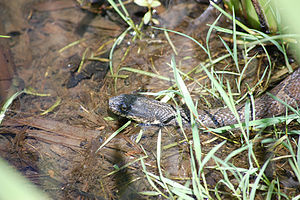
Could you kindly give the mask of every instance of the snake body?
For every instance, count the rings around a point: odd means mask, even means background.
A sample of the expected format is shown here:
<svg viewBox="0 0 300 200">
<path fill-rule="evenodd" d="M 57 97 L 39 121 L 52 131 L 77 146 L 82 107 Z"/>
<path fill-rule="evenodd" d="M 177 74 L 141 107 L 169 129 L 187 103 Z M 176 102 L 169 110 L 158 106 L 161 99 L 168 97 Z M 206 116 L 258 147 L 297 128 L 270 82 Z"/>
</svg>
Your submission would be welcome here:
<svg viewBox="0 0 300 200">
<path fill-rule="evenodd" d="M 184 125 L 190 124 L 190 115 L 188 110 L 181 108 L 178 111 L 173 105 L 165 103 L 139 95 L 133 94 L 123 94 L 109 99 L 109 107 L 112 112 L 119 115 L 136 121 L 144 125 L 167 126 L 178 126 L 177 117 L 179 113 Z M 294 108 L 298 108 L 300 101 L 300 68 L 299 68 L 286 78 L 269 92 L 272 94 Z M 198 110 L 199 119 L 206 127 L 218 127 L 238 123 L 232 112 L 227 108 L 215 108 L 217 109 L 203 110 Z M 286 106 L 273 98 L 269 95 L 265 94 L 254 100 L 254 110 L 252 107 L 251 112 L 255 111 L 255 119 L 260 119 L 266 117 L 270 117 L 279 115 L 285 112 Z M 239 116 L 242 123 L 245 119 L 245 104 L 241 104 L 236 107 Z"/>
</svg>

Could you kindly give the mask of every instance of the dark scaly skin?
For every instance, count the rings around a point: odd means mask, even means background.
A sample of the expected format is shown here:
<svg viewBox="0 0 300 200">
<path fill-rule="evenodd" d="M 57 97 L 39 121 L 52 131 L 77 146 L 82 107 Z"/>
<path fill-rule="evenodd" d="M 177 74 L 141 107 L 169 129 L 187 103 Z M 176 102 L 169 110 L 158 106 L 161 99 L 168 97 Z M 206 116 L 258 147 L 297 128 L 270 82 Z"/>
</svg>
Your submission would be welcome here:
<svg viewBox="0 0 300 200">
<path fill-rule="evenodd" d="M 146 125 L 167 126 L 177 126 L 178 124 L 176 119 L 177 113 L 176 108 L 169 104 L 160 102 L 152 99 L 137 95 L 129 94 L 124 94 L 116 97 L 112 97 L 109 101 L 109 107 L 112 112 L 127 118 L 132 119 L 138 122 Z M 271 94 L 284 101 L 292 107 L 297 108 L 300 104 L 300 67 L 294 73 L 290 75 L 274 88 L 270 92 Z M 203 110 L 198 111 L 200 121 L 207 127 L 217 127 L 229 125 L 237 123 L 236 119 L 229 109 L 225 108 L 215 108 L 217 109 Z M 279 115 L 285 112 L 286 107 L 282 104 L 266 94 L 265 94 L 255 100 L 255 115 L 256 119 L 275 116 Z M 184 125 L 188 125 L 190 123 L 189 116 L 189 112 L 182 109 L 180 109 L 180 114 Z M 244 104 L 243 104 L 236 107 L 241 121 L 243 122 L 245 118 L 244 114 L 245 108 Z"/>
<path fill-rule="evenodd" d="M 110 98 L 109 101 L 109 107 L 112 112 L 119 115 L 136 121 L 144 125 L 165 126 L 176 126 L 177 122 L 176 118 L 177 112 L 176 108 L 172 105 L 165 103 L 160 102 L 149 98 L 144 97 L 140 95 L 128 94 L 123 94 L 118 96 Z M 182 118 L 184 124 L 189 124 L 189 115 L 182 109 L 180 109 L 180 114 Z"/>
</svg>

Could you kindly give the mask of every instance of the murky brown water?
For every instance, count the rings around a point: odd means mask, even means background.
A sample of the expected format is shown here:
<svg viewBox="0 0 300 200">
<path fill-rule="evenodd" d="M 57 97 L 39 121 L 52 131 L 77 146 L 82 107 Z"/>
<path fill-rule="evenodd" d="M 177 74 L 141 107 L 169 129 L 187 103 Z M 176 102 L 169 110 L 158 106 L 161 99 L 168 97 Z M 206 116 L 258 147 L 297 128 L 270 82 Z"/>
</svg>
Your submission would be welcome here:
<svg viewBox="0 0 300 200">
<path fill-rule="evenodd" d="M 145 161 L 148 171 L 157 174 L 156 157 L 157 127 L 143 127 L 144 131 L 141 141 L 136 145 L 135 140 L 141 127 L 128 127 L 97 153 L 95 152 L 104 141 L 125 122 L 107 119 L 112 114 L 108 112 L 107 102 L 109 97 L 123 93 L 131 93 L 137 91 L 147 91 L 156 92 L 170 88 L 173 84 L 173 73 L 169 65 L 172 55 L 175 55 L 178 68 L 185 73 L 192 71 L 186 82 L 194 99 L 200 101 L 204 107 L 217 107 L 222 105 L 220 100 L 212 97 L 203 86 L 211 85 L 199 66 L 200 62 L 207 63 L 208 57 L 200 47 L 187 38 L 171 33 L 169 35 L 177 52 L 175 53 L 163 32 L 149 28 L 143 30 L 143 39 L 132 41 L 130 34 L 115 50 L 113 56 L 113 71 L 115 75 L 126 75 L 126 78 L 114 79 L 109 72 L 108 55 L 115 38 L 125 30 L 124 23 L 109 9 L 107 15 L 94 15 L 80 8 L 75 1 L 26 1 L 20 0 L 11 2 L 7 0 L 2 2 L 1 18 L 5 16 L 4 33 L 15 35 L 8 40 L 15 67 L 15 75 L 22 84 L 18 84 L 18 88 L 12 87 L 10 94 L 25 87 L 33 89 L 37 93 L 50 96 L 22 95 L 16 100 L 7 115 L 1 129 L 0 155 L 14 165 L 27 177 L 42 188 L 54 199 L 73 199 L 77 198 L 94 199 L 144 199 L 137 192 L 151 189 L 142 171 L 140 162 L 136 162 L 127 168 L 109 176 L 116 166 L 120 167 L 145 155 L 141 147 L 149 154 Z M 185 138 L 178 129 L 169 127 L 163 129 L 163 146 L 174 144 L 169 148 L 164 149 L 161 164 L 166 177 L 176 179 L 183 183 L 191 177 L 190 167 L 189 144 L 182 142 Z M 192 35 L 204 46 L 208 27 L 204 24 L 213 22 L 217 15 L 213 14 L 201 25 L 193 26 L 192 22 L 207 6 L 189 1 L 161 11 L 163 26 Z M 258 57 L 251 62 L 246 79 L 250 86 L 255 84 L 257 71 L 267 62 L 265 58 Z M 225 54 L 225 50 L 217 35 L 213 33 L 210 40 L 212 60 Z M 201 134 L 205 154 L 221 140 L 210 134 Z M 164 76 L 168 80 L 163 80 L 131 72 L 127 68 L 142 70 Z M 215 69 L 221 70 L 225 68 L 234 69 L 234 62 L 229 58 L 215 65 Z M 211 174 L 207 180 L 210 186 L 214 186 L 220 178 L 218 172 L 206 170 Z M 217 155 L 224 157 L 239 145 L 228 143 Z M 135 5 L 129 4 L 131 15 L 140 10 Z M 236 158 L 237 165 L 244 166 L 249 164 L 243 159 Z M 47 114 L 41 114 L 59 101 L 59 105 Z M 83 63 L 82 71 L 77 71 L 84 54 L 87 59 Z M 227 75 L 223 77 L 231 79 L 234 88 L 234 76 Z M 65 49 L 62 48 L 77 41 L 75 45 Z M 242 86 L 242 92 L 246 91 L 248 87 Z M 10 71 L 9 81 L 13 76 Z M 136 20 L 140 20 L 139 16 L 135 16 Z M 223 18 L 221 23 L 226 24 Z"/>
</svg>

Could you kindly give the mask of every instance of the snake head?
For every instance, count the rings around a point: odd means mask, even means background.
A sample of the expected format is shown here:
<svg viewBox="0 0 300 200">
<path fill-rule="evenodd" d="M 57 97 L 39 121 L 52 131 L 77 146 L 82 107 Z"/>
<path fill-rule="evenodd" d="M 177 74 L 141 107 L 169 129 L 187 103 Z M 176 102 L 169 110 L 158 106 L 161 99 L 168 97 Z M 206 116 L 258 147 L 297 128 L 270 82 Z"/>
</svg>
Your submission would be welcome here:
<svg viewBox="0 0 300 200">
<path fill-rule="evenodd" d="M 114 113 L 118 115 L 120 115 L 124 117 L 128 117 L 129 113 L 130 115 L 131 108 L 135 101 L 135 95 L 131 95 L 123 94 L 118 96 L 110 98 L 109 101 L 109 109 Z"/>
<path fill-rule="evenodd" d="M 169 104 L 160 102 L 156 100 L 144 97 L 145 96 L 130 94 L 123 94 L 118 96 L 110 98 L 109 101 L 109 107 L 112 112 L 123 117 L 136 121 L 144 125 L 151 126 L 178 126 L 176 118 L 177 114 L 177 111 L 175 107 Z M 180 109 L 180 114 L 183 119 L 183 123 L 188 124 L 189 120 L 188 115 L 184 113 L 182 109 Z"/>
<path fill-rule="evenodd" d="M 154 117 L 151 109 L 145 101 L 146 98 L 140 95 L 128 94 L 123 94 L 118 96 L 109 99 L 109 109 L 114 113 L 121 116 L 138 122 L 144 124 L 152 124 Z"/>
</svg>

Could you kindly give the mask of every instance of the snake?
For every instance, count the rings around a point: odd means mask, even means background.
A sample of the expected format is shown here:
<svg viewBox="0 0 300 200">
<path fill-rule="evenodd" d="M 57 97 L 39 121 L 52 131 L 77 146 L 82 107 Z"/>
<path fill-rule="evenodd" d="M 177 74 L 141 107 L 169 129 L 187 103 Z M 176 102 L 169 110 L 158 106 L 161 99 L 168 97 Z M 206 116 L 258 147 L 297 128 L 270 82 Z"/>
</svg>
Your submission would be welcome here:
<svg viewBox="0 0 300 200">
<path fill-rule="evenodd" d="M 183 125 L 188 125 L 191 123 L 189 110 L 183 107 L 177 108 L 171 104 L 165 103 L 137 94 L 120 94 L 122 95 L 111 97 L 109 100 L 109 108 L 113 113 L 135 121 L 143 125 L 150 126 L 178 126 L 178 118 L 179 114 Z M 298 68 L 275 87 L 268 92 L 277 97 L 275 98 L 266 93 L 255 99 L 250 110 L 251 111 L 250 116 L 253 116 L 253 111 L 255 114 L 255 119 L 259 119 L 281 115 L 286 112 L 286 105 L 275 99 L 277 98 L 294 108 L 297 109 L 300 103 L 300 68 Z M 233 113 L 227 107 L 221 107 L 219 108 L 198 110 L 198 120 L 207 127 L 215 128 L 234 124 L 238 123 L 237 119 Z M 236 110 L 241 122 L 245 122 L 245 114 L 246 104 L 244 103 L 236 106 Z M 254 120 L 251 117 L 250 120 Z"/>
</svg>

